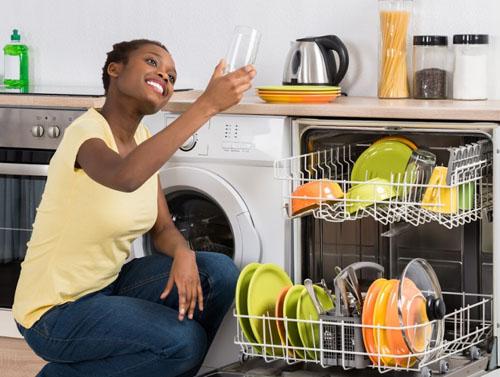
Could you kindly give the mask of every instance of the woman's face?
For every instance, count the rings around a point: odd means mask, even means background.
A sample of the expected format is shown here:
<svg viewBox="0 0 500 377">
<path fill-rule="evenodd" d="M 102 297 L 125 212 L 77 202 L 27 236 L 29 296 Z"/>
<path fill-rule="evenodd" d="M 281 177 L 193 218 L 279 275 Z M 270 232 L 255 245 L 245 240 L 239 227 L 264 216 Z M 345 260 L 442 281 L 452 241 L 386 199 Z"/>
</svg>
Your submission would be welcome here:
<svg viewBox="0 0 500 377">
<path fill-rule="evenodd" d="M 164 107 L 173 93 L 175 83 L 177 76 L 174 62 L 170 54 L 160 47 L 153 44 L 146 44 L 131 52 L 127 64 L 119 63 L 112 63 L 109 65 L 108 72 L 112 78 L 111 85 L 115 85 L 119 92 L 124 95 L 138 100 L 140 109 L 145 115 L 154 113 Z"/>
</svg>

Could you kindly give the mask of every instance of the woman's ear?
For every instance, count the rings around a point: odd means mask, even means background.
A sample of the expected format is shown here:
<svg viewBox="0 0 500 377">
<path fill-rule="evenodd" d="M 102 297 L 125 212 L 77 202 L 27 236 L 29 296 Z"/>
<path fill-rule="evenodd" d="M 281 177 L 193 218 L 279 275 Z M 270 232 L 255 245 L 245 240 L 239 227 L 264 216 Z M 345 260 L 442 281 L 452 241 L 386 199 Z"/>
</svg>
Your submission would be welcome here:
<svg viewBox="0 0 500 377">
<path fill-rule="evenodd" d="M 114 77 L 114 78 L 118 77 L 121 72 L 123 65 L 122 63 L 112 62 L 108 65 L 107 70 L 107 72 L 110 77 Z"/>
</svg>

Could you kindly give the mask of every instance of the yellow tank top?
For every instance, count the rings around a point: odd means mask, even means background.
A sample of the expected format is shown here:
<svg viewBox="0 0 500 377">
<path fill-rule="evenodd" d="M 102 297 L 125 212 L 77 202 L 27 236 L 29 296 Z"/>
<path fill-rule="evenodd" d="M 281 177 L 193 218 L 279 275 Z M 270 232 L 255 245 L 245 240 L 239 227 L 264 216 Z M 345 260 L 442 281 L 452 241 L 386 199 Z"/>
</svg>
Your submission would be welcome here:
<svg viewBox="0 0 500 377">
<path fill-rule="evenodd" d="M 157 219 L 157 174 L 153 176 L 134 192 L 127 193 L 108 188 L 94 181 L 81 169 L 74 168 L 77 153 L 82 143 L 91 138 L 100 138 L 114 151 L 118 151 L 112 132 L 105 118 L 96 109 L 90 109 L 67 128 L 58 148 L 50 162 L 47 183 L 36 216 L 30 241 L 17 286 L 13 308 L 14 319 L 25 328 L 30 328 L 43 314 L 54 306 L 75 300 L 87 294 L 100 290 L 114 281 L 130 253 L 131 241 L 151 229 Z M 140 124 L 135 135 L 135 140 L 138 145 L 151 136 L 144 125 Z"/>
</svg>

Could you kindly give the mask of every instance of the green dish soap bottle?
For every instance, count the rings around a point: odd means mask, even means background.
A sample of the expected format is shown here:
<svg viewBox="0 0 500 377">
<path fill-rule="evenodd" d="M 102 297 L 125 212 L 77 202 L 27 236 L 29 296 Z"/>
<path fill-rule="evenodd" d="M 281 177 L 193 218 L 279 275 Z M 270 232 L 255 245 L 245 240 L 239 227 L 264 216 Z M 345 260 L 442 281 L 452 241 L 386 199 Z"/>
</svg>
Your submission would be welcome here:
<svg viewBox="0 0 500 377">
<path fill-rule="evenodd" d="M 11 38 L 11 42 L 3 47 L 4 55 L 4 78 L 3 82 L 5 86 L 16 88 L 28 87 L 29 83 L 28 47 L 20 42 L 21 41 L 21 37 L 17 29 L 14 29 Z"/>
</svg>

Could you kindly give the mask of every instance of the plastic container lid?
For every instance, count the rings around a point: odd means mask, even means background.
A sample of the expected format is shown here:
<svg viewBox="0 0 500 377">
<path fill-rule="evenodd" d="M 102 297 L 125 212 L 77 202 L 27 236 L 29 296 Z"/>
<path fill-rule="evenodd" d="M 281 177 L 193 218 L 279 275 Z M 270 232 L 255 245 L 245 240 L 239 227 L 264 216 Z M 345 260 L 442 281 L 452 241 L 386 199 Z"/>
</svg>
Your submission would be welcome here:
<svg viewBox="0 0 500 377">
<path fill-rule="evenodd" d="M 398 289 L 398 311 L 401 326 L 413 326 L 402 330 L 405 342 L 411 352 L 416 354 L 418 359 L 428 359 L 435 356 L 435 352 L 428 352 L 424 355 L 418 355 L 430 349 L 438 349 L 443 340 L 444 332 L 444 323 L 443 318 L 446 313 L 446 309 L 439 281 L 432 267 L 426 260 L 418 258 L 411 260 L 405 268 L 401 276 Z"/>
<path fill-rule="evenodd" d="M 20 34 L 19 34 L 17 29 L 13 29 L 13 31 L 11 35 L 11 41 L 20 41 L 21 37 Z"/>
<path fill-rule="evenodd" d="M 458 34 L 453 36 L 453 44 L 488 44 L 489 42 L 489 35 L 487 34 Z"/>
<path fill-rule="evenodd" d="M 448 44 L 448 37 L 446 36 L 430 35 L 417 35 L 419 36 L 414 36 L 413 41 L 413 45 L 424 46 L 447 46 Z"/>
</svg>

